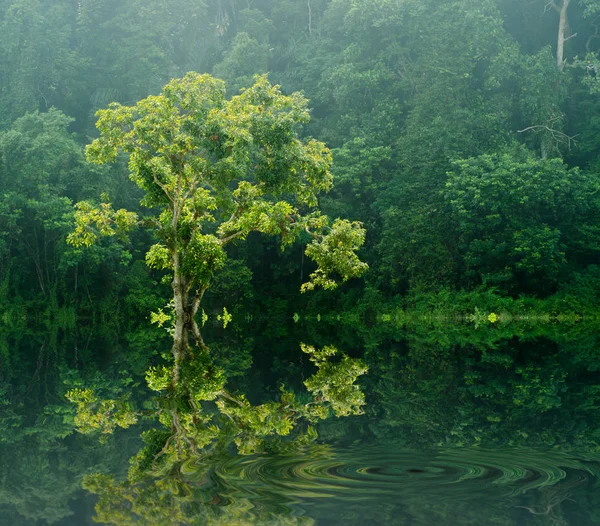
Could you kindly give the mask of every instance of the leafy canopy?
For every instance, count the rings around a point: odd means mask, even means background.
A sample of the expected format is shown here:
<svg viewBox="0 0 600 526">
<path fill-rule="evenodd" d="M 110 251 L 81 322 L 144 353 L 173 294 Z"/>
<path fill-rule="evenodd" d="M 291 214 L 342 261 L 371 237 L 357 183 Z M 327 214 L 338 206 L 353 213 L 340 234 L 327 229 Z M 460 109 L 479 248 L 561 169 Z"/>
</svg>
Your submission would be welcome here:
<svg viewBox="0 0 600 526">
<path fill-rule="evenodd" d="M 539 290 L 556 283 L 567 264 L 565 253 L 578 254 L 590 247 L 597 247 L 598 228 L 595 219 L 598 215 L 598 183 L 592 175 L 576 168 L 570 169 L 559 159 L 538 159 L 526 150 L 517 148 L 504 153 L 488 154 L 455 162 L 442 194 L 448 204 L 458 235 L 457 250 L 465 264 L 461 273 L 472 280 L 481 279 L 484 284 L 501 287 L 512 284 L 516 276 L 520 281 L 520 291 L 533 284 Z"/>
<path fill-rule="evenodd" d="M 206 288 L 215 271 L 221 269 L 226 257 L 223 246 L 237 239 L 244 239 L 253 231 L 281 237 L 283 248 L 308 232 L 314 240 L 306 253 L 319 265 L 305 289 L 319 285 L 329 289 L 336 286 L 333 274 L 345 280 L 362 274 L 368 266 L 356 257 L 356 251 L 364 242 L 365 231 L 360 223 L 337 219 L 330 228 L 328 218 L 317 211 L 318 195 L 332 188 L 331 154 L 324 144 L 313 139 L 301 140 L 298 135 L 301 125 L 310 121 L 307 100 L 299 92 L 286 96 L 264 76 L 256 77 L 255 85 L 227 100 L 224 82 L 206 74 L 189 73 L 183 78 L 170 81 L 158 96 L 149 96 L 131 107 L 115 103 L 97 113 L 100 136 L 87 147 L 87 160 L 98 164 L 115 161 L 120 152 L 128 153 L 130 178 L 144 193 L 141 204 L 156 211 L 156 215 L 143 222 L 153 227 L 160 241 L 147 252 L 149 266 L 171 270 L 184 276 L 190 288 Z M 123 234 L 139 220 L 135 215 L 123 210 L 114 211 L 106 202 L 100 208 L 86 202 L 77 204 L 76 227 L 68 241 L 75 246 L 89 246 L 101 236 Z"/>
</svg>

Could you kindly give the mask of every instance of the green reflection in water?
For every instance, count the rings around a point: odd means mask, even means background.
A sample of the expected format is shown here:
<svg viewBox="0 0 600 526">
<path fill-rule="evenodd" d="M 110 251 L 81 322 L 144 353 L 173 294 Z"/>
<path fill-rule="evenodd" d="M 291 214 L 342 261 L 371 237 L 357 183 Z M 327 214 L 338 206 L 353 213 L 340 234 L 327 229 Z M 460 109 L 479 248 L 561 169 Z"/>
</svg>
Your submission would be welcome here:
<svg viewBox="0 0 600 526">
<path fill-rule="evenodd" d="M 115 486 L 110 480 L 96 480 L 92 490 L 100 493 L 99 518 L 113 524 L 132 524 L 131 511 L 146 524 L 283 524 L 342 523 L 401 524 L 488 524 L 524 524 L 530 519 L 542 524 L 569 524 L 565 504 L 578 503 L 582 506 L 595 497 L 590 487 L 600 468 L 600 455 L 589 454 L 583 459 L 559 451 L 524 449 L 494 450 L 475 448 L 429 449 L 424 451 L 410 450 L 394 444 L 345 448 L 305 447 L 284 453 L 263 454 L 250 457 L 228 456 L 190 460 L 178 474 L 143 486 Z"/>
<path fill-rule="evenodd" d="M 170 460 L 156 456 L 171 435 L 170 422 L 146 467 L 127 480 L 128 459 L 140 450 L 139 434 L 160 431 L 153 416 L 177 399 L 147 390 L 144 374 L 149 365 L 161 365 L 161 355 L 149 350 L 150 332 L 137 344 L 130 336 L 124 348 L 116 336 L 64 331 L 3 333 L 0 339 L 11 360 L 3 359 L 1 372 L 0 441 L 0 524 L 28 525 L 49 523 L 69 526 L 87 523 L 94 516 L 112 524 L 398 524 L 600 525 L 597 481 L 600 428 L 599 333 L 593 324 L 545 324 L 543 330 L 497 323 L 469 331 L 456 324 L 400 328 L 388 322 L 371 327 L 333 328 L 325 319 L 314 330 L 294 323 L 275 339 L 261 334 L 260 326 L 240 336 L 236 331 L 215 335 L 212 353 L 223 367 L 229 395 L 245 393 L 253 408 L 281 399 L 282 382 L 300 405 L 311 403 L 302 383 L 317 371 L 298 345 L 308 334 L 319 350 L 333 340 L 354 357 L 360 356 L 370 371 L 359 380 L 367 402 L 364 415 L 326 419 L 312 425 L 319 434 L 315 443 L 301 439 L 309 428 L 300 420 L 289 437 L 265 432 L 256 454 L 238 455 L 234 442 L 243 419 L 228 428 L 229 417 L 211 402 L 213 410 L 204 409 L 223 429 L 203 451 L 184 451 Z M 109 435 L 106 444 L 75 432 L 73 407 L 64 400 L 66 390 L 92 387 L 102 400 L 126 397 L 139 419 L 137 426 Z M 100 499 L 97 513 L 79 489 L 86 474 L 84 485 Z"/>
<path fill-rule="evenodd" d="M 228 388 L 225 370 L 215 364 L 208 348 L 189 350 L 186 360 L 149 367 L 145 376 L 149 388 L 160 395 L 145 401 L 139 409 L 130 401 L 134 393 L 126 392 L 119 398 L 103 399 L 92 389 L 78 387 L 67 392 L 66 397 L 77 406 L 74 422 L 80 432 L 86 434 L 101 432 L 103 441 L 119 427 L 128 428 L 142 419 L 156 418 L 160 426 L 151 428 L 141 433 L 145 446 L 131 459 L 127 479 L 118 483 L 114 477 L 97 473 L 84 477 L 82 486 L 99 496 L 96 520 L 103 523 L 119 525 L 134 524 L 221 524 L 246 523 L 242 513 L 235 507 L 227 507 L 225 516 L 213 513 L 210 504 L 215 498 L 219 503 L 223 498 L 217 495 L 208 501 L 202 490 L 197 491 L 182 476 L 192 471 L 191 465 L 203 466 L 203 474 L 207 474 L 215 458 L 229 452 L 234 445 L 240 455 L 304 445 L 316 439 L 315 423 L 333 416 L 339 417 L 363 414 L 364 396 L 355 381 L 368 370 L 361 360 L 342 355 L 331 345 L 320 349 L 301 343 L 301 349 L 317 371 L 303 382 L 308 393 L 298 394 L 282 385 L 277 399 L 252 404 L 245 395 Z M 291 437 L 283 442 L 279 437 Z M 253 522 L 264 518 L 254 517 Z"/>
</svg>

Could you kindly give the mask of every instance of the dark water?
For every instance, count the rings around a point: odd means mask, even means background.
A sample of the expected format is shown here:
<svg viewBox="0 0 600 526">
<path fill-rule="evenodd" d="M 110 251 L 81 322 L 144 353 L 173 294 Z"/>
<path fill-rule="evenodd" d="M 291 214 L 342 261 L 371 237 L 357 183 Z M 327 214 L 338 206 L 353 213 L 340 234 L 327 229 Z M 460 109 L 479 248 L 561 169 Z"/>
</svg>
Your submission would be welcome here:
<svg viewBox="0 0 600 526">
<path fill-rule="evenodd" d="M 592 511 L 595 475 L 600 465 L 592 455 L 586 459 L 556 451 L 505 448 L 501 450 L 466 448 L 411 450 L 393 444 L 381 445 L 372 444 L 324 450 L 307 450 L 292 456 L 253 457 L 245 459 L 235 458 L 216 466 L 213 479 L 219 481 L 214 491 L 226 499 L 225 508 L 278 510 L 274 518 L 260 523 L 285 524 L 295 518 L 309 519 L 316 524 L 566 524 L 595 524 L 592 518 L 587 523 L 584 517 Z"/>
<path fill-rule="evenodd" d="M 318 426 L 319 439 L 304 445 L 293 445 L 286 439 L 267 452 L 239 456 L 234 447 L 222 447 L 217 454 L 193 456 L 160 477 L 98 496 L 82 489 L 83 476 L 103 472 L 124 481 L 130 458 L 141 448 L 140 433 L 155 424 L 142 420 L 136 427 L 115 431 L 105 444 L 74 431 L 72 407 L 64 399 L 64 391 L 75 386 L 95 385 L 107 392 L 128 392 L 143 406 L 148 395 L 143 379 L 144 370 L 159 359 L 162 335 L 141 330 L 123 334 L 71 328 L 8 330 L 0 336 L 2 367 L 0 390 L 0 525 L 86 525 L 98 521 L 111 524 L 418 525 L 600 525 L 600 447 L 600 344 L 593 324 L 477 327 L 456 324 L 405 328 L 383 323 L 369 328 L 336 323 L 315 326 L 299 324 L 275 330 L 269 326 L 209 330 L 213 354 L 226 368 L 230 385 L 248 394 L 250 401 L 268 400 L 283 383 L 299 391 L 310 369 L 299 350 L 300 341 L 316 345 L 334 344 L 352 356 L 363 358 L 370 372 L 359 381 L 368 401 L 364 415 L 329 419 Z M 104 498 L 100 514 L 93 509 Z"/>
</svg>

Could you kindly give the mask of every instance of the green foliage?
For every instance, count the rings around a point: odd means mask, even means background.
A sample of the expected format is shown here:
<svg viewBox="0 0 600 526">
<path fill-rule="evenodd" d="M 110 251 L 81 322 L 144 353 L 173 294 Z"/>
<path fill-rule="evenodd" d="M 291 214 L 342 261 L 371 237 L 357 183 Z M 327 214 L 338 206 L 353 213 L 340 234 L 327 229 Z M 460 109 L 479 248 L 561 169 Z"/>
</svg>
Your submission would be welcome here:
<svg viewBox="0 0 600 526">
<path fill-rule="evenodd" d="M 163 270 L 168 269 L 172 269 L 172 260 L 171 262 L 169 251 L 167 247 L 161 244 L 154 244 L 148 250 L 145 257 L 147 265 L 152 268 Z"/>
<path fill-rule="evenodd" d="M 243 32 L 238 32 L 234 38 L 230 48 L 225 52 L 223 60 L 215 66 L 213 71 L 215 75 L 228 81 L 232 85 L 232 90 L 236 91 L 251 84 L 252 79 L 255 74 L 267 72 L 268 68 L 269 47 L 267 43 L 261 42 L 247 33 Z"/>
<path fill-rule="evenodd" d="M 126 428 L 137 423 L 138 417 L 131 409 L 126 397 L 116 400 L 99 400 L 92 390 L 75 388 L 69 391 L 65 395 L 69 401 L 77 405 L 77 414 L 75 418 L 75 423 L 79 431 L 86 434 L 100 430 L 105 436 L 111 434 L 117 427 Z M 107 440 L 106 436 L 103 440 Z"/>
<path fill-rule="evenodd" d="M 332 346 L 319 350 L 303 344 L 302 350 L 309 355 L 319 371 L 304 383 L 313 397 L 310 401 L 302 400 L 292 391 L 282 387 L 278 399 L 252 405 L 244 395 L 230 392 L 225 388 L 226 377 L 223 369 L 214 364 L 208 350 L 200 350 L 190 359 L 183 362 L 180 368 L 164 365 L 150 367 L 145 374 L 148 388 L 161 394 L 154 403 L 146 403 L 144 411 L 134 411 L 125 394 L 116 399 L 101 400 L 91 389 L 74 388 L 66 393 L 66 397 L 76 405 L 75 424 L 79 432 L 86 434 L 100 432 L 104 442 L 117 427 L 126 428 L 136 423 L 141 416 L 156 418 L 161 425 L 161 429 L 153 429 L 143 433 L 145 445 L 132 460 L 127 484 L 137 485 L 159 479 L 194 458 L 211 455 L 234 443 L 239 454 L 252 454 L 268 448 L 275 438 L 295 434 L 295 442 L 304 443 L 316 439 L 316 431 L 309 424 L 326 419 L 331 411 L 337 416 L 360 415 L 365 402 L 363 393 L 355 383 L 358 378 L 366 373 L 367 368 L 360 360 L 344 357 L 337 364 L 331 361 L 339 352 Z"/>
<path fill-rule="evenodd" d="M 193 360 L 186 362 L 181 372 L 181 385 L 178 386 L 182 393 L 189 393 L 192 398 L 197 402 L 208 401 L 213 401 L 223 392 L 226 380 L 223 369 L 215 365 L 210 355 L 207 351 L 201 351 L 195 356 Z"/>
<path fill-rule="evenodd" d="M 6 270 L 15 262 L 27 257 L 35 265 L 17 265 L 12 274 L 12 279 L 29 280 L 39 288 L 29 287 L 31 291 L 46 294 L 64 278 L 61 267 L 68 261 L 68 250 L 63 240 L 72 217 L 70 201 L 64 194 L 84 173 L 81 148 L 67 130 L 72 120 L 56 109 L 52 109 L 45 113 L 30 113 L 16 120 L 10 130 L 0 134 L 0 181 L 3 191 L 0 201 L 0 256 L 3 263 L 0 267 L 0 276 L 7 277 Z M 22 288 L 23 294 L 28 288 Z"/>
<path fill-rule="evenodd" d="M 144 485 L 135 485 L 119 482 L 113 477 L 106 475 L 90 475 L 85 478 L 85 488 L 92 493 L 98 495 L 97 520 L 103 523 L 122 526 L 139 524 L 140 521 L 150 526 L 159 526 L 171 523 L 190 525 L 226 526 L 231 525 L 249 526 L 253 524 L 278 524 L 282 526 L 312 526 L 315 522 L 307 517 L 296 517 L 288 513 L 279 513 L 271 509 L 256 509 L 248 499 L 235 499 L 233 505 L 221 506 L 214 505 L 214 501 L 218 499 L 210 489 L 204 487 L 192 478 L 180 475 L 172 475 L 161 478 Z M 208 459 L 195 461 L 194 471 L 203 472 L 211 469 Z"/>
<path fill-rule="evenodd" d="M 159 327 L 163 327 L 165 323 L 169 322 L 173 322 L 172 314 L 165 313 L 162 309 L 158 309 L 157 312 L 150 312 L 150 319 L 151 323 L 155 324 Z"/>
<path fill-rule="evenodd" d="M 188 245 L 182 270 L 186 275 L 193 276 L 200 283 L 209 283 L 214 275 L 220 271 L 223 267 L 227 257 L 220 240 L 215 235 L 204 235 L 196 232 Z"/>
<path fill-rule="evenodd" d="M 368 265 L 360 260 L 356 254 L 357 250 L 363 245 L 366 233 L 361 223 L 338 219 L 333 224 L 330 231 L 321 239 L 313 241 L 306 249 L 306 255 L 317 263 L 318 267 L 316 271 L 311 274 L 309 281 L 302 286 L 302 291 L 313 290 L 317 285 L 327 290 L 334 288 L 338 285 L 330 276 L 334 274 L 341 276 L 343 281 L 360 276 L 367 270 Z"/>
<path fill-rule="evenodd" d="M 223 314 L 217 316 L 217 319 L 223 323 L 223 328 L 226 328 L 229 323 L 233 318 L 233 317 L 227 310 L 225 306 L 223 309 Z"/>
<path fill-rule="evenodd" d="M 545 160 L 537 159 L 522 151 L 513 151 L 503 154 L 485 155 L 475 158 L 456 162 L 442 193 L 450 206 L 458 235 L 458 250 L 464 266 L 461 272 L 467 280 L 464 284 L 481 282 L 486 285 L 499 286 L 510 292 L 527 290 L 536 291 L 552 290 L 567 268 L 566 253 L 572 254 L 593 246 L 598 203 L 594 196 L 598 184 L 593 177 L 576 169 L 569 170 L 560 159 Z"/>
<path fill-rule="evenodd" d="M 210 294 L 214 301 L 223 302 L 229 305 L 243 304 L 244 300 L 250 299 L 253 295 L 252 279 L 253 275 L 250 269 L 243 260 L 230 258 L 227 259 L 223 268 L 215 277 L 210 288 Z"/>
<path fill-rule="evenodd" d="M 288 201 L 272 201 L 275 196 L 295 194 L 298 205 L 316 207 L 318 194 L 331 188 L 330 154 L 323 144 L 313 140 L 303 142 L 297 138 L 297 125 L 308 121 L 307 101 L 299 93 L 286 97 L 264 77 L 257 77 L 255 84 L 230 100 L 226 100 L 224 83 L 210 76 L 190 73 L 186 77 L 172 81 L 164 87 L 161 95 L 147 98 L 130 107 L 114 104 L 108 109 L 99 111 L 97 124 L 101 137 L 87 147 L 87 156 L 90 161 L 101 163 L 115 161 L 119 150 L 129 154 L 130 177 L 145 193 L 141 204 L 162 209 L 153 224 L 162 243 L 151 248 L 147 256 L 148 264 L 156 268 L 170 268 L 183 277 L 187 290 L 206 288 L 215 272 L 223 267 L 226 257 L 222 246 L 237 238 L 243 239 L 252 231 L 281 236 L 284 244 L 290 243 L 303 230 L 316 224 L 311 215 L 303 217 L 298 208 Z M 332 271 L 339 272 L 344 280 L 361 275 L 367 267 L 355 255 L 365 236 L 358 223 L 336 221 L 320 243 L 325 248 L 308 250 L 322 266 L 315 284 L 333 287 Z M 68 241 L 75 246 L 91 245 L 98 238 L 92 224 L 100 235 L 112 235 L 131 226 L 137 216 L 120 210 L 113 214 L 109 205 L 103 204 L 100 209 L 80 202 L 75 230 Z M 218 221 L 217 234 L 202 233 L 204 224 Z M 325 250 L 331 240 L 336 243 L 334 251 Z M 318 221 L 321 231 L 327 222 Z M 314 236 L 320 241 L 322 236 L 317 232 Z M 218 209 L 219 219 L 212 213 Z"/>
<path fill-rule="evenodd" d="M 360 389 L 355 383 L 358 377 L 364 375 L 369 368 L 360 360 L 352 359 L 345 355 L 340 363 L 332 363 L 327 359 L 337 354 L 337 349 L 330 347 L 325 347 L 320 351 L 310 346 L 302 345 L 302 350 L 319 369 L 316 375 L 305 381 L 306 386 L 316 399 L 329 403 L 335 415 L 339 417 L 343 416 L 363 414 L 362 408 L 365 404 L 364 395 Z"/>
<path fill-rule="evenodd" d="M 127 241 L 126 233 L 134 227 L 137 222 L 137 214 L 121 209 L 114 212 L 110 203 L 101 203 L 99 207 L 95 207 L 89 202 L 82 201 L 76 204 L 77 211 L 75 213 L 75 230 L 67 236 L 67 242 L 73 246 L 78 248 L 82 247 L 89 247 L 98 241 L 100 236 L 111 236 L 118 235 L 125 241 Z"/>
<path fill-rule="evenodd" d="M 172 380 L 172 371 L 168 367 L 164 366 L 153 366 L 149 368 L 146 372 L 146 381 L 150 389 L 154 391 L 163 391 L 167 389 L 171 384 Z"/>
<path fill-rule="evenodd" d="M 385 1 L 315 0 L 305 7 L 283 0 L 249 6 L 241 2 L 199 4 L 190 0 L 165 3 L 158 0 L 86 1 L 9 0 L 0 7 L 3 92 L 0 101 L 5 158 L 4 192 L 0 204 L 0 274 L 12 265 L 11 297 L 17 296 L 18 283 L 31 283 L 27 301 L 54 295 L 57 303 L 74 303 L 92 310 L 100 297 L 110 303 L 124 287 L 122 267 L 143 257 L 142 244 L 162 246 L 147 262 L 158 270 L 172 272 L 173 236 L 168 233 L 174 214 L 161 214 L 169 205 L 163 190 L 172 191 L 175 152 L 188 151 L 182 170 L 188 185 L 197 173 L 203 176 L 178 218 L 177 243 L 198 242 L 220 264 L 222 257 L 207 236 L 239 242 L 255 231 L 279 237 L 285 246 L 305 236 L 303 232 L 316 197 L 331 188 L 330 163 L 337 187 L 318 204 L 331 218 L 355 216 L 370 233 L 360 256 L 375 269 L 366 280 L 387 295 L 440 286 L 473 287 L 481 278 L 465 278 L 463 270 L 477 265 L 465 252 L 453 249 L 459 233 L 452 210 L 443 196 L 453 161 L 503 153 L 517 140 L 540 158 L 562 157 L 569 169 L 578 167 L 594 180 L 598 156 L 597 43 L 594 21 L 597 1 L 570 2 L 568 13 L 570 36 L 565 47 L 566 67 L 556 66 L 556 19 L 552 4 L 519 6 L 514 0 L 456 1 Z M 565 245 L 563 228 L 534 222 L 506 242 L 524 254 L 520 276 L 536 275 L 526 287 L 513 271 L 481 269 L 509 291 L 551 293 L 556 285 L 538 287 L 544 277 L 533 269 L 545 266 L 558 282 L 594 260 L 594 245 Z M 263 293 L 274 283 L 289 297 L 298 284 L 290 275 L 302 265 L 290 250 L 279 254 L 262 240 L 252 253 L 229 247 L 225 251 L 248 266 Z M 161 90 L 167 82 L 189 70 L 213 73 L 227 80 L 205 82 L 207 107 L 184 122 L 176 121 L 191 107 L 178 102 L 177 88 Z M 99 118 L 104 152 L 90 150 L 90 156 L 116 162 L 110 169 L 82 165 L 78 139 L 93 134 L 90 123 L 97 108 L 105 108 L 113 100 L 121 104 Z M 71 220 L 70 200 L 82 201 L 76 236 L 82 248 L 104 233 L 115 239 L 85 250 L 64 245 L 65 227 Z M 274 96 L 265 82 L 259 89 L 252 75 L 265 72 L 283 85 L 283 94 L 303 89 L 314 108 L 310 117 L 304 96 Z M 133 232 L 127 253 L 115 241 L 136 223 L 153 229 L 157 239 Z M 321 180 L 321 187 L 307 190 L 289 182 L 309 179 L 306 162 Z M 113 211 L 94 201 L 107 188 L 115 201 Z M 137 132 L 148 149 L 144 154 L 127 151 Z M 142 189 L 127 190 L 124 166 L 129 161 L 129 172 Z M 167 147 L 169 126 L 177 128 L 177 144 Z M 200 281 L 215 281 L 206 268 L 196 268 Z M 206 124 L 198 134 L 191 123 L 195 119 Z M 257 252 L 268 254 L 268 266 L 263 267 Z M 138 197 L 152 210 L 137 210 Z M 331 285 L 330 278 L 319 278 L 314 284 Z M 540 254 L 554 254 L 549 262 L 538 260 Z M 251 207 L 227 221 L 242 205 Z M 229 100 L 242 87 L 248 91 Z M 331 155 L 320 140 L 332 145 Z M 28 266 L 14 263 L 28 258 Z"/>
<path fill-rule="evenodd" d="M 0 12 L 0 325 L 36 345 L 27 352 L 0 337 L 0 437 L 9 452 L 1 458 L 4 483 L 0 503 L 10 523 L 63 521 L 81 473 L 93 469 L 82 461 L 93 449 L 70 456 L 63 441 L 73 429 L 73 407 L 61 406 L 62 392 L 53 393 L 59 365 L 85 373 L 102 364 L 144 375 L 155 400 L 138 404 L 101 380 L 69 384 L 82 428 L 103 435 L 142 416 L 157 417 L 162 427 L 144 434 L 146 448 L 133 460 L 129 481 L 122 485 L 109 476 L 89 477 L 88 488 L 100 494 L 99 519 L 118 524 L 218 523 L 214 496 L 174 476 L 201 458 L 208 473 L 211 455 L 234 443 L 245 453 L 280 447 L 274 437 L 301 444 L 316 438 L 312 425 L 329 414 L 367 414 L 369 432 L 404 440 L 414 446 L 496 444 L 596 447 L 598 341 L 580 320 L 595 325 L 600 297 L 598 185 L 599 156 L 597 0 L 570 1 L 565 68 L 556 66 L 557 17 L 552 3 L 509 0 L 338 0 L 227 2 L 184 0 L 4 0 Z M 174 360 L 159 353 L 167 334 L 143 326 L 148 316 L 174 336 L 177 322 L 192 332 L 197 318 L 208 319 L 198 302 L 226 324 L 230 310 L 239 327 L 246 307 L 259 335 L 290 336 L 293 331 L 278 321 L 298 312 L 296 328 L 359 330 L 367 345 L 353 336 L 351 348 L 368 350 L 362 361 L 336 356 L 332 349 L 304 347 L 317 370 L 305 383 L 309 395 L 288 388 L 264 398 L 260 389 L 271 359 L 289 387 L 302 381 L 295 355 L 272 346 L 252 356 L 249 345 L 224 342 L 209 355 L 201 341 Z M 46 340 L 31 339 L 26 326 L 32 318 L 55 330 L 78 336 L 58 353 Z M 358 280 L 336 295 L 296 296 L 297 289 L 330 288 L 366 272 L 357 250 L 372 268 L 363 291 Z M 221 523 L 283 523 L 284 518 L 247 514 L 255 501 Z M 88 149 L 89 159 L 112 166 L 85 165 L 81 143 L 94 135 L 93 114 L 99 107 L 99 137 Z M 85 328 L 100 324 L 106 340 L 97 354 Z M 169 284 L 186 298 L 162 308 Z M 356 382 L 360 379 L 375 399 L 367 408 Z M 128 328 L 123 347 L 110 334 L 119 326 Z M 421 502 L 405 509 L 424 524 Z M 541 518 L 561 522 L 550 502 Z M 563 341 L 570 330 L 581 336 L 577 345 Z M 330 437 L 346 425 L 332 418 Z M 310 242 L 305 253 L 290 246 L 297 241 Z M 254 74 L 267 72 L 282 88 Z M 428 516 L 447 521 L 446 509 Z M 27 407 L 26 398 L 50 402 Z M 529 506 L 532 491 L 517 504 Z M 349 311 L 336 318 L 339 304 Z M 249 377 L 250 363 L 261 364 Z"/>
</svg>

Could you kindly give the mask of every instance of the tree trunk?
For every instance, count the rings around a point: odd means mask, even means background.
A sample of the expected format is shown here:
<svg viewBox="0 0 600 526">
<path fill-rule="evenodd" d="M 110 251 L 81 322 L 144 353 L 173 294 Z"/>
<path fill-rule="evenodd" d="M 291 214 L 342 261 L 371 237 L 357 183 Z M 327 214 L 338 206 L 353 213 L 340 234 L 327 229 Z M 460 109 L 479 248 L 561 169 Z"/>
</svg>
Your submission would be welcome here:
<svg viewBox="0 0 600 526">
<path fill-rule="evenodd" d="M 190 313 L 190 321 L 192 334 L 195 340 L 197 346 L 203 349 L 207 348 L 203 340 L 200 329 L 196 321 L 196 315 L 200 306 L 203 297 L 206 290 L 207 290 L 208 286 L 204 286 L 197 291 L 194 299 L 192 305 Z"/>
<path fill-rule="evenodd" d="M 540 150 L 541 148 L 541 158 L 543 159 L 547 159 L 548 155 L 548 152 L 546 144 L 546 140 L 544 136 L 542 136 Z"/>
<path fill-rule="evenodd" d="M 564 68 L 565 63 L 564 58 L 564 50 L 566 39 L 566 34 L 568 26 L 567 11 L 571 0 L 562 0 L 562 3 L 559 9 L 559 14 L 560 18 L 559 23 L 558 37 L 557 50 L 557 66 L 561 72 Z"/>
<path fill-rule="evenodd" d="M 174 359 L 173 385 L 176 385 L 179 380 L 181 363 L 191 354 L 190 343 L 190 335 L 196 346 L 202 349 L 207 348 L 201 335 L 200 329 L 195 319 L 204 294 L 208 287 L 204 286 L 196 291 L 193 301 L 190 302 L 190 284 L 179 268 L 179 257 L 174 255 L 173 257 L 174 265 L 174 278 L 172 282 L 175 316 L 175 325 L 173 335 L 173 343 L 172 352 Z"/>
<path fill-rule="evenodd" d="M 179 258 L 178 254 L 173 254 L 174 270 L 174 276 L 172 284 L 175 314 L 175 325 L 173 335 L 173 343 L 172 352 L 174 359 L 174 366 L 173 383 L 177 384 L 179 380 L 179 374 L 181 362 L 189 350 L 189 308 L 188 289 L 185 278 L 182 274 L 179 263 Z"/>
</svg>

